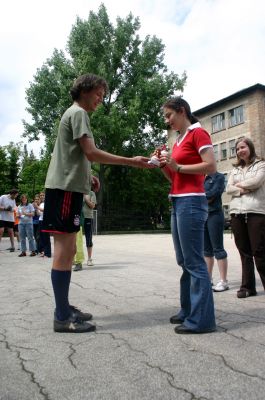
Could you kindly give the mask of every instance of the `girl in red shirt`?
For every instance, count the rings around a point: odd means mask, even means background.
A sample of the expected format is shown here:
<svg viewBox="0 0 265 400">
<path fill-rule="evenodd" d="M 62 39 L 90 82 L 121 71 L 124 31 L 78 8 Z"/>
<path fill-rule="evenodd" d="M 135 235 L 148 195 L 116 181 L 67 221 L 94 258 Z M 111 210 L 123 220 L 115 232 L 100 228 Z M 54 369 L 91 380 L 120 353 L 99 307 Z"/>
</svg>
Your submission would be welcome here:
<svg viewBox="0 0 265 400">
<path fill-rule="evenodd" d="M 178 313 L 170 318 L 171 324 L 177 324 L 175 332 L 179 334 L 206 333 L 216 330 L 212 289 L 204 257 L 204 225 L 207 219 L 208 211 L 208 206 L 204 190 L 204 175 L 216 172 L 216 166 L 212 143 L 209 135 L 201 126 L 196 117 L 192 115 L 189 104 L 182 97 L 175 97 L 168 100 L 163 107 L 165 121 L 170 128 L 179 132 L 171 154 L 159 157 L 164 175 L 171 183 L 170 195 L 172 203 L 171 227 L 177 262 L 183 269 L 180 281 L 180 301 L 181 307 Z"/>
</svg>

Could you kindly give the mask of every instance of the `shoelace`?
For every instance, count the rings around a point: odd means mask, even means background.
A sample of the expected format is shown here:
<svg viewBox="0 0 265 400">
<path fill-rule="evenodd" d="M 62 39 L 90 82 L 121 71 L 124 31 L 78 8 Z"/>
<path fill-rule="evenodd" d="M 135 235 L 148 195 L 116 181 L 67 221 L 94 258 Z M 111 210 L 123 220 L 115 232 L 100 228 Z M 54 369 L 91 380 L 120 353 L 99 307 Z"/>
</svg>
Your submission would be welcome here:
<svg viewBox="0 0 265 400">
<path fill-rule="evenodd" d="M 76 316 L 74 323 L 77 323 L 83 325 L 84 323 L 84 321 L 80 319 L 77 317 Z"/>
<path fill-rule="evenodd" d="M 74 306 L 71 305 L 69 306 L 70 308 L 71 309 L 75 311 L 81 312 L 81 310 Z"/>
</svg>

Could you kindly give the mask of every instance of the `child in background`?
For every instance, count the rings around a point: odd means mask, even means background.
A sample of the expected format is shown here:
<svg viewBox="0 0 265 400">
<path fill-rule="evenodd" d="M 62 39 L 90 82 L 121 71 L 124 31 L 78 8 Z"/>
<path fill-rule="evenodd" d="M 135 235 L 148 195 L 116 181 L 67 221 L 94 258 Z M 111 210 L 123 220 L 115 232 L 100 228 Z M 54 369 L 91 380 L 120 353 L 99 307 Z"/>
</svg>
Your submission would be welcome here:
<svg viewBox="0 0 265 400">
<path fill-rule="evenodd" d="M 19 221 L 18 214 L 18 207 L 16 206 L 14 210 L 14 235 L 17 239 L 18 246 L 17 249 L 20 250 L 20 240 L 18 228 Z"/>
</svg>

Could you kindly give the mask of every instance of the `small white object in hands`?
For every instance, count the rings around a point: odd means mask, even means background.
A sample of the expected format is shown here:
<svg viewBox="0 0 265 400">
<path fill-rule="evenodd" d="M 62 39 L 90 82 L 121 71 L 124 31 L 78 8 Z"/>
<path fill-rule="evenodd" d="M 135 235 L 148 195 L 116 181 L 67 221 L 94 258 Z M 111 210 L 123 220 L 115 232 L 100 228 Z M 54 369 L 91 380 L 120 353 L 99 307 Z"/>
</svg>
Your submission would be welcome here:
<svg viewBox="0 0 265 400">
<path fill-rule="evenodd" d="M 152 156 L 150 160 L 149 159 L 148 164 L 153 164 L 157 166 L 160 166 L 160 162 L 158 158 L 156 156 Z"/>
<path fill-rule="evenodd" d="M 168 155 L 168 151 L 164 150 L 162 150 L 161 153 L 162 156 L 167 156 Z"/>
</svg>

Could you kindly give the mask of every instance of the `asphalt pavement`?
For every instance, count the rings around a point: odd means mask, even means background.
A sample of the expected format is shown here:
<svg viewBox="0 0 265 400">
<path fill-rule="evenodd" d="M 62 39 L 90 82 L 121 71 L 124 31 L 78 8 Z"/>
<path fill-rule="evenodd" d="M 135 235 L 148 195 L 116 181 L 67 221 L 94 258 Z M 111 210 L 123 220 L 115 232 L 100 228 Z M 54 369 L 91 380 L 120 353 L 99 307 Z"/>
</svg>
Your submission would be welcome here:
<svg viewBox="0 0 265 400">
<path fill-rule="evenodd" d="M 50 278 L 50 268 L 51 260 L 38 257 L 18 257 L 19 252 L 11 253 L 5 250 L 9 245 L 9 240 L 5 237 L 0 245 L 0 400 L 168 400 L 172 399 L 183 400 L 221 399 L 238 400 L 264 400 L 265 394 L 265 294 L 257 275 L 258 296 L 242 299 L 235 297 L 240 284 L 241 272 L 239 255 L 230 234 L 225 234 L 225 247 L 228 253 L 230 290 L 214 294 L 218 330 L 214 333 L 201 335 L 176 335 L 168 319 L 178 310 L 180 268 L 176 265 L 172 242 L 170 234 L 134 234 L 129 235 L 100 235 L 94 237 L 94 257 L 95 265 L 73 273 L 70 291 L 70 302 L 84 311 L 92 312 L 97 328 L 96 332 L 79 334 L 54 333 L 52 328 L 54 303 Z M 214 281 L 218 280 L 218 268 L 214 266 Z"/>
</svg>

